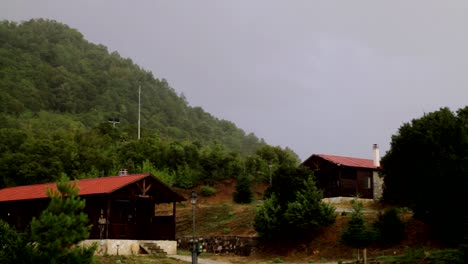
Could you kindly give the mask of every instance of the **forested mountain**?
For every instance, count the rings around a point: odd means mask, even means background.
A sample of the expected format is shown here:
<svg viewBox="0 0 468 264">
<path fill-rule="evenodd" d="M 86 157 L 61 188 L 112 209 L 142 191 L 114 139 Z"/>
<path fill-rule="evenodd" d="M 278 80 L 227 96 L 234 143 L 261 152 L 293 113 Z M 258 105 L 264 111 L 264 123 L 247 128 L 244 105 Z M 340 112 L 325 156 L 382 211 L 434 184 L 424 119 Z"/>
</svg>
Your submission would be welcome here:
<svg viewBox="0 0 468 264">
<path fill-rule="evenodd" d="M 3 178 L 0 186 L 24 184 L 56 180 L 62 172 L 73 178 L 101 176 L 115 174 L 121 168 L 127 168 L 132 172 L 155 170 L 166 177 L 166 182 L 184 187 L 225 177 L 235 177 L 240 174 L 265 174 L 269 163 L 278 164 L 285 162 L 298 163 L 298 158 L 292 151 L 269 146 L 253 134 L 247 134 L 231 122 L 217 119 L 199 107 L 191 107 L 183 96 L 179 96 L 164 79 L 156 79 L 153 74 L 133 63 L 131 59 L 123 58 L 116 52 L 109 53 L 106 47 L 88 42 L 80 32 L 56 21 L 38 19 L 19 23 L 0 21 L 0 168 Z M 138 103 L 138 90 L 141 86 L 141 140 L 137 141 Z M 114 128 L 108 119 L 121 121 Z"/>
<path fill-rule="evenodd" d="M 1 112 L 18 116 L 28 112 L 35 113 L 43 111 L 66 114 L 72 119 L 80 122 L 87 127 L 93 127 L 110 117 L 119 118 L 122 126 L 129 132 L 129 136 L 137 136 L 136 127 L 138 115 L 138 87 L 141 86 L 141 121 L 146 134 L 158 133 L 162 137 L 196 140 L 204 144 L 217 140 L 230 149 L 252 152 L 262 144 L 253 134 L 247 135 L 231 122 L 217 119 L 199 107 L 190 107 L 183 97 L 178 96 L 165 80 L 155 79 L 151 73 L 140 68 L 129 59 L 122 58 L 117 52 L 109 53 L 106 47 L 90 43 L 77 31 L 57 22 L 39 19 L 20 24 L 5 22 L 0 24 L 0 55 L 1 59 L 0 94 Z"/>
</svg>

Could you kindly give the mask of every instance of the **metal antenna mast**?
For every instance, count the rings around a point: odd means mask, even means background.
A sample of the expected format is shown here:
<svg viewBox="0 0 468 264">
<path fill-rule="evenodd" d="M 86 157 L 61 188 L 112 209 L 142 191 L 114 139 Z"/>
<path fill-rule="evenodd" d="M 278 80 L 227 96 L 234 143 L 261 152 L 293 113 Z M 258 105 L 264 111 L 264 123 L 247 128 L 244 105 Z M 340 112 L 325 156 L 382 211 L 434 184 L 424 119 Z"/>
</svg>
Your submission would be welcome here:
<svg viewBox="0 0 468 264">
<path fill-rule="evenodd" d="M 139 91 L 138 96 L 139 94 L 138 101 L 138 140 L 140 140 L 140 118 L 141 98 L 140 100 L 141 94 L 141 85 L 139 85 Z"/>
</svg>

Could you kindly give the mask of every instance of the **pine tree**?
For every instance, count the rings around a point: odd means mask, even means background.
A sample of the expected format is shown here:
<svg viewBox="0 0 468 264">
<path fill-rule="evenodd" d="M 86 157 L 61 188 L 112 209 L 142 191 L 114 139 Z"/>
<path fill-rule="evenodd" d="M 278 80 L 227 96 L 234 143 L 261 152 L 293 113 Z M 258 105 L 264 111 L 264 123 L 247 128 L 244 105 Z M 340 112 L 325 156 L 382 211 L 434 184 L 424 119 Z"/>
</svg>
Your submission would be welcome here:
<svg viewBox="0 0 468 264">
<path fill-rule="evenodd" d="M 351 214 L 351 218 L 348 224 L 348 228 L 342 232 L 341 237 L 341 242 L 353 248 L 358 249 L 358 254 L 360 249 L 364 249 L 364 259 L 365 257 L 365 248 L 373 242 L 375 238 L 375 233 L 372 229 L 368 227 L 363 215 L 362 210 L 363 206 L 362 203 L 356 200 L 352 201 L 353 210 Z"/>
<path fill-rule="evenodd" d="M 48 190 L 48 195 L 51 200 L 47 209 L 43 211 L 39 219 L 34 218 L 31 223 L 31 238 L 35 245 L 35 249 L 34 254 L 37 262 L 42 263 L 93 263 L 95 247 L 85 248 L 77 247 L 77 243 L 88 238 L 91 226 L 88 223 L 87 215 L 82 212 L 85 206 L 85 201 L 78 196 L 78 189 L 74 183 L 70 183 L 66 177 L 62 176 L 61 180 L 57 184 L 57 190 Z"/>
<path fill-rule="evenodd" d="M 316 186 L 312 172 L 308 169 L 303 167 L 282 167 L 276 172 L 274 184 L 268 190 L 266 195 L 269 195 L 257 212 L 254 222 L 254 227 L 260 236 L 267 239 L 274 238 L 281 238 L 294 239 L 307 237 L 315 232 L 321 227 L 331 224 L 335 221 L 335 216 L 334 208 L 322 202 L 322 193 Z"/>
<path fill-rule="evenodd" d="M 297 192 L 295 201 L 288 204 L 285 214 L 285 217 L 290 227 L 291 231 L 295 231 L 299 235 L 306 235 L 317 230 L 323 226 L 327 226 L 334 223 L 336 217 L 334 208 L 320 200 L 323 198 L 322 192 L 317 188 L 312 176 L 309 176 L 308 180 L 304 180 L 304 188 Z"/>
</svg>

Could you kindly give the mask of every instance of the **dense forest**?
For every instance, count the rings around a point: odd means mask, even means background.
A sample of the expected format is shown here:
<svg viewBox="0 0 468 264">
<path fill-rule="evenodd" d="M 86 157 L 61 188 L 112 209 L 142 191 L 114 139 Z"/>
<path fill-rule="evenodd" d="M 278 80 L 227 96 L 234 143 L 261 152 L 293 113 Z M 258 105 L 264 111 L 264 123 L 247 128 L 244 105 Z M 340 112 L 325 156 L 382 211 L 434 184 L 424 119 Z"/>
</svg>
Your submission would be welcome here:
<svg viewBox="0 0 468 264">
<path fill-rule="evenodd" d="M 35 19 L 19 23 L 4 21 L 0 22 L 0 167 L 2 173 L 0 187 L 55 181 L 63 174 L 75 179 L 116 175 L 119 169 L 126 168 L 132 173 L 149 172 L 156 174 L 168 184 L 188 188 L 201 183 L 210 184 L 219 179 L 248 176 L 259 181 L 267 179 L 269 173 L 284 164 L 298 164 L 299 159 L 293 151 L 269 145 L 251 133 L 247 134 L 230 121 L 221 120 L 204 111 L 201 107 L 193 107 L 164 80 L 155 78 L 152 73 L 143 69 L 127 58 L 123 58 L 116 52 L 109 52 L 105 46 L 91 43 L 84 39 L 81 33 L 59 22 L 41 19 Z M 137 140 L 139 89 L 141 87 L 141 139 Z"/>
</svg>

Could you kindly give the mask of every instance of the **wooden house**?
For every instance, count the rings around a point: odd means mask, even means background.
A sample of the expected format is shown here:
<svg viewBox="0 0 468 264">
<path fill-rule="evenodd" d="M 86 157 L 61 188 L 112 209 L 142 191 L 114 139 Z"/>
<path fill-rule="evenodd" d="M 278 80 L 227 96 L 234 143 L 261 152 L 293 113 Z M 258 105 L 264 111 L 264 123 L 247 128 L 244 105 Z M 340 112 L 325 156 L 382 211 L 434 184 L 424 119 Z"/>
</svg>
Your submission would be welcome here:
<svg viewBox="0 0 468 264">
<path fill-rule="evenodd" d="M 382 195 L 382 187 L 383 181 L 378 172 L 380 167 L 380 162 L 378 154 L 378 147 L 375 143 L 374 148 L 374 159 L 366 159 L 340 156 L 317 154 L 312 155 L 301 164 L 311 169 L 314 173 L 319 188 L 323 191 L 324 197 L 351 197 L 358 196 L 361 198 L 380 199 Z"/>
<path fill-rule="evenodd" d="M 77 180 L 76 184 L 79 189 L 79 196 L 86 200 L 86 206 L 84 210 L 92 226 L 90 239 L 126 239 L 149 240 L 175 240 L 175 232 L 176 202 L 186 201 L 184 197 L 175 192 L 151 174 L 135 174 L 133 175 L 115 176 L 91 179 Z M 56 189 L 56 183 L 11 187 L 0 190 L 0 217 L 19 230 L 24 230 L 30 222 L 33 217 L 38 217 L 43 210 L 47 208 L 50 200 L 46 193 L 47 188 Z"/>
</svg>

